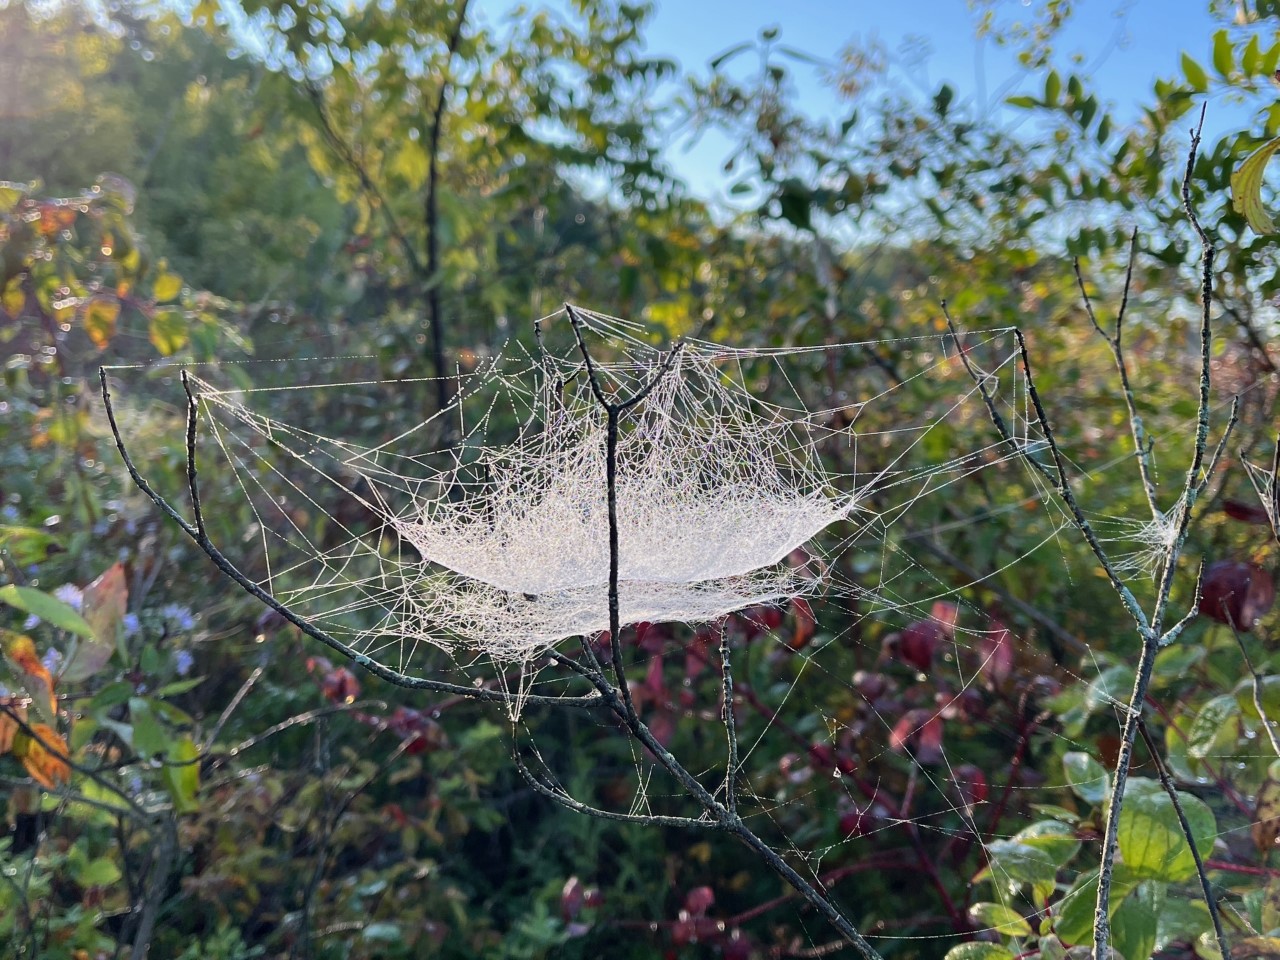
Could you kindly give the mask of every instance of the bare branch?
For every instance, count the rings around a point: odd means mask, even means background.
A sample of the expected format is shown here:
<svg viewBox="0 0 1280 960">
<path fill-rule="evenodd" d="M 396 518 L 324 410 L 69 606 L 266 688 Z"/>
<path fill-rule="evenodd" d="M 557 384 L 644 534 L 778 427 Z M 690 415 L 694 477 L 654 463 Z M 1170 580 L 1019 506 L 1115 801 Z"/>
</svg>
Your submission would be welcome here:
<svg viewBox="0 0 1280 960">
<path fill-rule="evenodd" d="M 105 367 L 100 369 L 101 391 L 110 428 L 117 447 L 133 482 L 161 511 L 178 525 L 219 569 L 249 594 L 275 611 L 305 634 L 329 647 L 381 679 L 400 687 L 433 691 L 485 702 L 513 704 L 517 698 L 506 692 L 411 676 L 390 669 L 354 649 L 299 615 L 234 566 L 198 527 L 202 522 L 192 525 L 150 485 L 138 470 L 129 453 L 115 416 Z M 523 703 L 545 706 L 570 707 L 594 709 L 603 705 L 598 696 L 562 697 L 530 695 L 519 699 Z M 190 443 L 187 452 L 189 469 L 194 462 L 195 448 Z M 189 482 L 194 483 L 194 474 L 189 474 Z M 199 510 L 198 498 L 195 505 Z"/>
</svg>

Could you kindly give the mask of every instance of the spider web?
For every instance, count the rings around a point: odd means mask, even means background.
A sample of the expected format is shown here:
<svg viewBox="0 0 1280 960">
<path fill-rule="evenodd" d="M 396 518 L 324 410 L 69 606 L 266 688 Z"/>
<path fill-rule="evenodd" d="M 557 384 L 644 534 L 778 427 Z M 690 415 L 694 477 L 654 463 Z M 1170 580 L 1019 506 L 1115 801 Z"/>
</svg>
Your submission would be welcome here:
<svg viewBox="0 0 1280 960">
<path fill-rule="evenodd" d="M 816 878 L 850 839 L 819 843 L 807 835 L 803 821 L 834 787 L 863 834 L 906 829 L 959 846 L 990 841 L 976 811 L 1010 799 L 982 799 L 963 743 L 940 749 L 930 741 L 941 721 L 963 723 L 973 694 L 988 685 L 1017 640 L 972 594 L 1035 552 L 1059 553 L 1068 521 L 1043 478 L 1022 459 L 1044 451 L 1011 330 L 968 332 L 957 342 L 947 332 L 883 342 L 747 349 L 688 339 L 671 364 L 642 325 L 579 309 L 601 389 L 614 402 L 655 386 L 621 421 L 617 459 L 620 615 L 634 663 L 648 672 L 631 678 L 640 708 L 652 717 L 668 689 L 650 681 L 684 651 L 690 696 L 719 664 L 709 637 L 732 628 L 740 667 L 773 675 L 770 708 L 740 723 L 742 767 L 749 772 L 773 739 L 795 742 L 790 768 L 741 778 L 754 828 Z M 403 412 L 432 384 L 423 380 L 382 381 L 375 363 L 338 383 L 224 386 L 231 365 L 192 371 L 201 425 L 207 439 L 200 469 L 204 484 L 235 488 L 252 507 L 256 523 L 243 545 L 241 568 L 293 610 L 397 674 L 497 682 L 518 695 L 511 718 L 519 724 L 522 696 L 582 690 L 548 655 L 573 656 L 607 629 L 609 556 L 605 418 L 564 311 L 541 319 L 536 345 L 513 340 L 491 355 L 468 358 L 446 411 L 418 419 Z M 864 670 L 848 675 L 846 651 L 907 634 L 929 624 L 934 696 L 904 713 Z M 939 558 L 938 545 L 981 535 L 984 523 L 1017 515 L 1039 543 L 995 567 L 960 576 Z M 929 802 L 896 797 L 813 753 L 822 744 L 856 754 L 863 770 L 897 752 L 911 761 L 909 789 Z M 651 760 L 632 743 L 629 814 L 650 814 L 681 805 L 682 793 L 664 786 Z M 1141 579 L 1166 531 L 1158 519 L 1148 526 L 1117 528 L 1117 537 L 1135 545 L 1123 572 Z M 844 689 L 853 705 L 822 714 L 823 729 L 794 727 L 813 686 Z M 814 637 L 798 644 L 799 630 L 756 625 L 769 609 L 796 609 L 812 610 Z M 857 359 L 889 346 L 898 360 L 892 378 L 878 370 L 847 376 Z M 548 782 L 564 785 L 563 764 L 536 741 L 528 746 Z M 974 372 L 1014 434 L 1010 443 L 995 438 Z M 1114 705 L 1128 694 L 1098 662 L 1099 698 Z M 716 720 L 721 705 L 681 700 L 685 716 Z M 974 488 L 984 490 L 985 508 L 968 514 L 955 505 Z M 341 422 L 361 436 L 332 437 L 324 425 Z M 1006 795 L 1036 788 L 1010 783 Z"/>
<path fill-rule="evenodd" d="M 565 640 L 606 630 L 609 553 L 604 418 L 576 344 L 550 345 L 566 325 L 563 312 L 539 322 L 548 329 L 539 352 L 513 342 L 460 378 L 451 407 L 375 443 L 361 444 L 277 419 L 262 410 L 267 399 L 300 391 L 337 396 L 362 388 L 393 392 L 396 385 L 365 382 L 307 386 L 219 388 L 202 375 L 193 376 L 195 396 L 240 489 L 255 509 L 263 586 L 304 616 L 396 672 L 409 674 L 424 648 L 437 648 L 461 665 L 486 660 L 499 669 L 527 666 Z M 707 623 L 734 611 L 809 596 L 858 596 L 888 609 L 896 609 L 890 528 L 920 501 L 1014 453 L 998 442 L 964 452 L 950 449 L 948 422 L 979 415 L 976 390 L 944 335 L 920 339 L 921 367 L 890 389 L 846 398 L 812 382 L 828 356 L 868 345 L 747 350 L 687 340 L 668 372 L 640 325 L 580 310 L 599 357 L 595 368 L 607 395 L 623 400 L 654 379 L 653 391 L 623 419 L 616 456 L 621 623 Z M 1024 443 L 1035 444 L 1009 343 L 988 376 L 1011 381 L 1003 402 Z M 937 395 L 918 422 L 887 422 L 879 410 L 921 383 Z M 855 547 L 879 551 L 880 583 L 842 576 L 839 559 Z M 971 353 L 992 347 L 1007 331 L 969 337 Z M 348 498 L 345 511 L 326 507 L 326 484 Z M 298 518 L 322 513 L 325 538 Z M 371 403 L 394 404 L 394 392 Z M 751 388 L 767 388 L 768 402 Z"/>
</svg>

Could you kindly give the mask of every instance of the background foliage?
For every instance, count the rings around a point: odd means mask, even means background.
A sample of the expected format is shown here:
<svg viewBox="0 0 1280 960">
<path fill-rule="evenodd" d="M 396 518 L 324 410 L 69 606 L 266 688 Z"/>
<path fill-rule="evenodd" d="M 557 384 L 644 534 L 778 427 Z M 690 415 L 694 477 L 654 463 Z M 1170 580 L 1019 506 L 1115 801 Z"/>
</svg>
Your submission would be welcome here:
<svg viewBox="0 0 1280 960">
<path fill-rule="evenodd" d="M 1209 863 L 1233 942 L 1261 957 L 1276 953 L 1280 774 L 1258 713 L 1280 708 L 1272 649 L 1276 533 L 1242 463 L 1270 464 L 1275 443 L 1277 247 L 1232 209 L 1228 178 L 1254 147 L 1280 134 L 1274 87 L 1280 37 L 1272 4 L 1220 4 L 1221 28 L 1195 41 L 1148 93 L 1139 122 L 1124 123 L 1089 79 L 1056 62 L 1052 38 L 1071 5 L 1048 1 L 1014 24 L 999 4 L 980 4 L 978 26 L 1017 46 L 1038 90 L 983 118 L 955 86 L 913 91 L 870 50 L 852 53 L 830 76 L 849 101 L 843 123 L 822 123 L 797 108 L 791 79 L 810 62 L 768 30 L 691 75 L 644 51 L 645 5 L 579 0 L 570 15 L 531 10 L 491 27 L 471 22 L 465 0 L 357 6 L 253 1 L 235 9 L 202 1 L 185 21 L 155 6 L 0 8 L 0 336 L 5 382 L 0 408 L 0 625 L 7 665 L 0 723 L 0 938 L 26 957 L 357 957 L 814 956 L 832 937 L 740 849 L 719 839 L 583 819 L 540 801 L 514 772 L 502 718 L 476 705 L 408 696 L 331 661 L 224 583 L 125 481 L 93 390 L 99 363 L 152 363 L 155 375 L 127 400 L 130 429 L 159 489 L 182 491 L 182 407 L 174 402 L 170 361 L 374 355 L 378 377 L 414 377 L 471 364 L 565 299 L 681 333 L 756 345 L 883 340 L 815 377 L 815 390 L 881 389 L 899 377 L 907 336 L 940 330 L 939 298 L 969 327 L 1017 324 L 1028 332 L 1058 432 L 1080 472 L 1077 493 L 1101 522 L 1142 515 L 1145 502 L 1109 354 L 1084 315 L 1069 257 L 1079 256 L 1106 324 L 1137 232 L 1127 346 L 1163 484 L 1176 485 L 1194 421 L 1195 246 L 1177 195 L 1194 107 L 1241 100 L 1250 124 L 1203 147 L 1191 179 L 1193 203 L 1219 239 L 1215 403 L 1241 396 L 1241 423 L 1199 509 L 1188 554 L 1211 561 L 1200 621 L 1157 661 L 1150 719 Z M 979 484 L 897 526 L 901 546 L 943 572 L 957 599 L 915 622 L 871 619 L 834 607 L 752 611 L 727 624 L 751 665 L 738 688 L 745 732 L 772 731 L 751 761 L 757 793 L 777 798 L 775 841 L 828 849 L 819 874 L 889 956 L 1054 957 L 1088 940 L 1090 875 L 1118 726 L 1107 696 L 1126 696 L 1137 639 L 1080 545 L 1067 535 L 1036 551 L 1053 525 L 1023 473 L 1009 472 L 1006 496 L 1027 501 L 1020 513 L 995 513 Z M 1205 912 L 1149 753 L 1140 749 L 1117 877 L 1116 948 L 1127 958 L 1213 956 Z M 659 630 L 632 639 L 647 720 L 682 757 L 714 757 L 718 682 L 704 634 Z M 577 794 L 607 807 L 625 803 L 634 761 L 615 731 L 573 715 L 536 719 L 547 762 L 574 773 Z M 707 206 L 667 168 L 659 145 L 675 123 L 728 135 L 743 214 Z M 973 654 L 981 682 L 958 692 L 939 679 L 957 616 L 979 618 L 991 642 Z M 238 544 L 254 518 L 232 491 L 209 491 L 214 540 Z M 408 393 L 404 407 L 328 428 L 357 432 L 417 421 L 439 398 Z M 803 706 L 786 697 L 806 657 L 819 650 L 826 670 L 802 679 Z M 989 423 L 956 424 L 959 449 L 985 445 Z M 261 45 L 248 54 L 228 23 L 253 22 Z M 1116 523 L 1117 552 L 1142 552 L 1141 540 Z M 318 381 L 338 370 L 338 360 L 299 367 Z M 932 400 L 923 384 L 904 391 L 918 405 Z M 1178 595 L 1190 603 L 1193 560 Z"/>
</svg>

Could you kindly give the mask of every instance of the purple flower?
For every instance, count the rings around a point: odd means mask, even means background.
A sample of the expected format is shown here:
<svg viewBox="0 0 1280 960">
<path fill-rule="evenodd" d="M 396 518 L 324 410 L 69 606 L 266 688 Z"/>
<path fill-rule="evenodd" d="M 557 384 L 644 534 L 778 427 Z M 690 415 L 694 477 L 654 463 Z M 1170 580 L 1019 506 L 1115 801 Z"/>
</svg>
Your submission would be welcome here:
<svg viewBox="0 0 1280 960">
<path fill-rule="evenodd" d="M 45 653 L 41 659 L 41 663 L 50 674 L 56 674 L 63 660 L 63 656 L 61 652 L 55 648 L 50 647 Z"/>
<path fill-rule="evenodd" d="M 177 604 L 166 604 L 160 611 L 161 615 L 169 625 L 182 632 L 189 632 L 195 628 L 195 620 L 191 611 L 187 608 Z"/>
<path fill-rule="evenodd" d="M 139 619 L 137 613 L 129 612 L 124 615 L 121 621 L 125 637 L 130 638 L 138 634 L 141 628 Z"/>
<path fill-rule="evenodd" d="M 83 602 L 83 591 L 78 587 L 72 584 L 64 584 L 53 591 L 54 596 L 78 612 L 82 612 Z"/>
<path fill-rule="evenodd" d="M 192 668 L 194 660 L 193 656 L 188 650 L 180 649 L 174 652 L 174 664 L 176 673 L 180 676 L 187 676 Z"/>
</svg>

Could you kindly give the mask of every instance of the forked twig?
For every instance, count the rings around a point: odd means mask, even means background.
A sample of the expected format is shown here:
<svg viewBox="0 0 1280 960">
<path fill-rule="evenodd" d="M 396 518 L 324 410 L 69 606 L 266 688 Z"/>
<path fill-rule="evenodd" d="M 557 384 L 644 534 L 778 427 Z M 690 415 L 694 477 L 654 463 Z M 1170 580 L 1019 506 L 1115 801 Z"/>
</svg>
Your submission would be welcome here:
<svg viewBox="0 0 1280 960">
<path fill-rule="evenodd" d="M 965 367 L 977 385 L 992 421 L 1004 441 L 1014 447 L 1026 462 L 1053 483 L 1057 493 L 1136 626 L 1142 644 L 1129 703 L 1123 707 L 1124 719 L 1105 826 L 1094 920 L 1094 957 L 1109 956 L 1111 887 L 1118 844 L 1118 827 L 1135 739 L 1143 723 L 1142 718 L 1156 653 L 1180 634 L 1198 606 L 1166 630 L 1164 626 L 1178 564 L 1186 538 L 1192 512 L 1206 484 L 1202 474 L 1208 442 L 1210 407 L 1214 244 L 1204 230 L 1191 203 L 1190 185 L 1205 115 L 1202 109 L 1198 126 L 1193 130 L 1181 190 L 1183 208 L 1201 245 L 1201 341 L 1196 436 L 1181 494 L 1173 506 L 1175 527 L 1161 563 L 1156 598 L 1149 618 L 1118 573 L 1079 505 L 1069 483 L 1064 459 L 1036 386 L 1025 339 L 1020 330 L 1014 330 L 1027 383 L 1027 391 L 1052 459 L 1052 469 L 1032 457 L 1028 449 L 1018 444 L 987 388 L 987 378 L 976 370 L 964 351 L 944 303 L 943 312 Z M 1131 278 L 1133 250 L 1131 246 L 1125 293 L 1114 338 L 1101 330 L 1080 279 L 1080 285 L 1092 324 L 1113 347 L 1133 419 L 1135 415 L 1119 334 Z M 1146 465 L 1147 453 L 1139 423 L 1131 422 L 1144 486 L 1152 511 L 1161 516 L 1154 499 L 1154 485 Z M 1211 464 L 1220 456 L 1225 442 L 1220 442 Z M 1200 597 L 1201 581 L 1197 578 L 1196 601 Z"/>
</svg>

